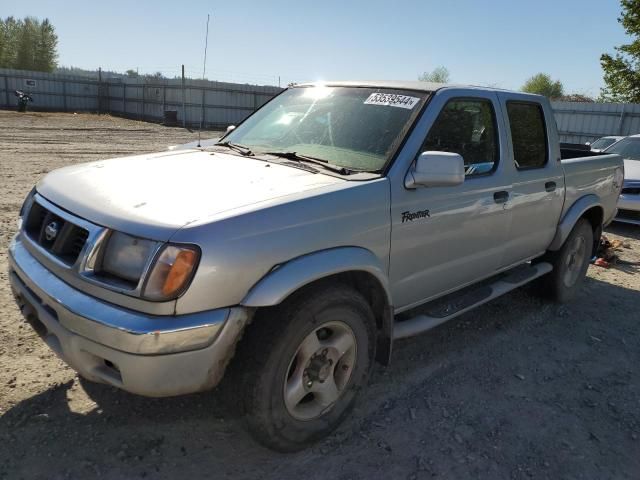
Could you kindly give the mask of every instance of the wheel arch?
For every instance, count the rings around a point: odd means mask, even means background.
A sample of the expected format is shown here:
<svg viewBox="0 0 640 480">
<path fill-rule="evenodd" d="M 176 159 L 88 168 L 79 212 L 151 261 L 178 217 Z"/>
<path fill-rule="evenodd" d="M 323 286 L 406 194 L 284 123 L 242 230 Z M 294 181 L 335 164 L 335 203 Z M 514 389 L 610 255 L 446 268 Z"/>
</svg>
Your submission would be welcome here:
<svg viewBox="0 0 640 480">
<path fill-rule="evenodd" d="M 585 218 L 591 224 L 594 234 L 594 244 L 591 251 L 595 254 L 602 231 L 602 225 L 604 218 L 604 209 L 601 204 L 599 199 L 595 194 L 590 194 L 582 197 L 573 204 L 566 213 L 558 225 L 555 237 L 548 248 L 549 251 L 556 251 L 560 249 L 576 224 L 581 218 Z"/>
<path fill-rule="evenodd" d="M 371 307 L 376 319 L 377 339 L 376 360 L 385 365 L 389 363 L 392 347 L 393 315 L 393 305 L 386 272 L 378 258 L 369 250 L 359 247 L 339 247 L 308 254 L 295 258 L 274 268 L 253 286 L 240 304 L 246 307 L 259 308 L 276 306 L 287 300 L 292 295 L 302 289 L 311 288 L 317 283 L 338 282 L 347 284 L 362 294 Z"/>
</svg>

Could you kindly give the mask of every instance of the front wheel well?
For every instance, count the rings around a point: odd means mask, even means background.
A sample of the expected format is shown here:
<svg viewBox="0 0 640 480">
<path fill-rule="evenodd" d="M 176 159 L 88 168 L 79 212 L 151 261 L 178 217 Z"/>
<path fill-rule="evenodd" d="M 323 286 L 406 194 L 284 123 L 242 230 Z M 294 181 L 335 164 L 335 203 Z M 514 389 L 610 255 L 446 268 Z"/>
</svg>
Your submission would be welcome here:
<svg viewBox="0 0 640 480">
<path fill-rule="evenodd" d="M 370 273 L 365 271 L 347 271 L 330 275 L 313 281 L 300 287 L 283 300 L 282 303 L 289 301 L 295 296 L 310 294 L 322 286 L 328 284 L 344 284 L 351 287 L 361 294 L 370 306 L 375 317 L 377 338 L 376 360 L 384 365 L 388 364 L 390 360 L 392 339 L 393 319 L 393 310 L 384 287 L 378 279 Z"/>
</svg>

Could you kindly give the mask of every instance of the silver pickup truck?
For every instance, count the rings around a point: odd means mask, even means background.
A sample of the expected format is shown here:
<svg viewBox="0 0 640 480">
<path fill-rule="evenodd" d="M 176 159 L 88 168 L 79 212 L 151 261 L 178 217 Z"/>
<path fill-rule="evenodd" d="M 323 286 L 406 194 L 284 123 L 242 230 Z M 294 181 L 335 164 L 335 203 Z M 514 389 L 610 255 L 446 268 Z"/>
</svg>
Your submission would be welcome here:
<svg viewBox="0 0 640 480">
<path fill-rule="evenodd" d="M 171 396 L 210 389 L 219 383 L 229 365 L 251 431 L 260 442 L 280 451 L 296 450 L 330 432 L 343 419 L 366 383 L 374 362 L 388 363 L 394 340 L 419 334 L 534 279 L 542 291 L 558 301 L 569 300 L 580 286 L 604 225 L 613 220 L 623 180 L 623 159 L 617 155 L 593 155 L 583 151 L 560 150 L 554 117 L 546 98 L 501 90 L 409 82 L 339 82 L 289 87 L 211 146 L 69 166 L 47 174 L 28 196 L 20 212 L 20 229 L 10 246 L 10 282 L 22 314 L 53 350 L 84 377 L 145 396 Z"/>
</svg>

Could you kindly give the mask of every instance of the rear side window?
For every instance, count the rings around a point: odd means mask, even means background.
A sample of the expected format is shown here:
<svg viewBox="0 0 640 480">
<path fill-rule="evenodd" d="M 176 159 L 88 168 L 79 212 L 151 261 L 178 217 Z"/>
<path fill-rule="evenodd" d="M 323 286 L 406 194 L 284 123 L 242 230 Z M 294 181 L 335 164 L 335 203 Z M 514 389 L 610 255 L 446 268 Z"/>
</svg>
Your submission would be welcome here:
<svg viewBox="0 0 640 480">
<path fill-rule="evenodd" d="M 519 169 L 525 169 L 540 168 L 545 166 L 548 160 L 548 154 L 546 130 L 543 111 L 541 106 L 535 103 L 507 102 L 507 109 L 511 132 L 513 146 L 515 166 Z"/>
<path fill-rule="evenodd" d="M 450 100 L 445 106 L 431 128 L 423 145 L 422 151 L 442 151 L 460 154 L 463 158 L 467 177 L 489 174 L 495 170 L 499 157 L 498 134 L 494 109 L 492 103 L 485 99 L 477 99 L 461 98 Z"/>
</svg>

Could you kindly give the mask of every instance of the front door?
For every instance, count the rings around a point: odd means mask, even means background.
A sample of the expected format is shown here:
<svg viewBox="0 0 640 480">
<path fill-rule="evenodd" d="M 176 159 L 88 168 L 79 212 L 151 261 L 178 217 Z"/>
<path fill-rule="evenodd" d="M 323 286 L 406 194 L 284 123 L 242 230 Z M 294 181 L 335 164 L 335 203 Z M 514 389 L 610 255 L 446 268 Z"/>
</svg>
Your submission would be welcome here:
<svg viewBox="0 0 640 480">
<path fill-rule="evenodd" d="M 396 310 L 401 311 L 491 275 L 501 264 L 503 246 L 509 226 L 510 213 L 506 205 L 511 192 L 511 185 L 505 181 L 503 155 L 506 150 L 502 122 L 496 121 L 500 112 L 497 95 L 489 92 L 470 90 L 443 90 L 432 99 L 425 116 L 433 115 L 434 120 L 424 119 L 426 134 L 419 151 L 442 151 L 459 153 L 465 161 L 466 178 L 463 184 L 451 187 L 418 187 L 414 189 L 405 189 L 399 174 L 392 181 L 392 223 L 390 273 L 391 286 Z"/>
</svg>

